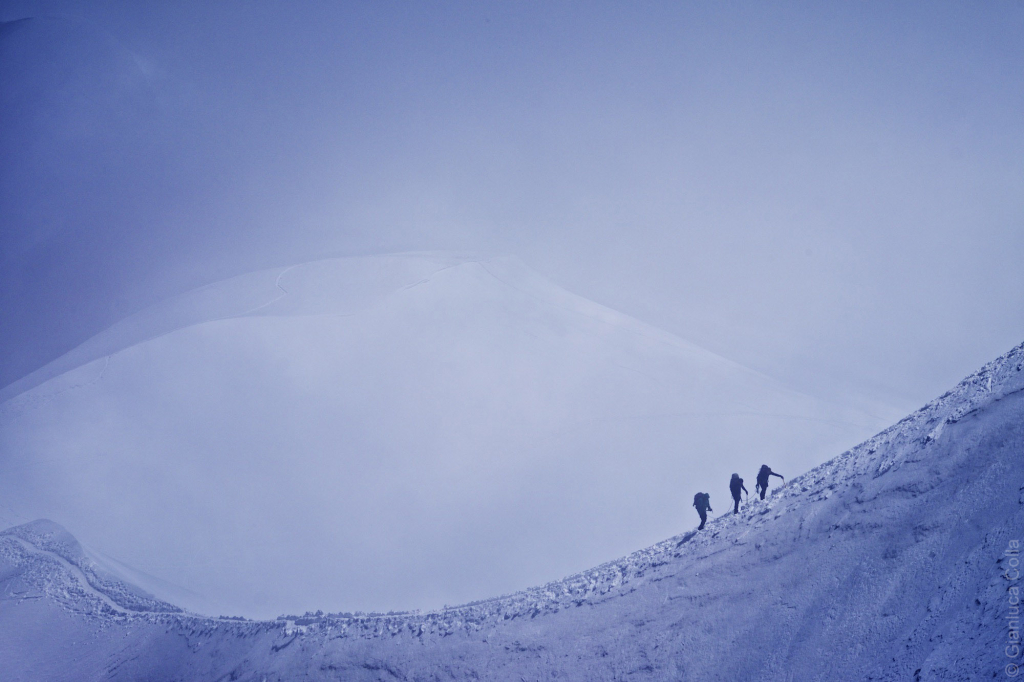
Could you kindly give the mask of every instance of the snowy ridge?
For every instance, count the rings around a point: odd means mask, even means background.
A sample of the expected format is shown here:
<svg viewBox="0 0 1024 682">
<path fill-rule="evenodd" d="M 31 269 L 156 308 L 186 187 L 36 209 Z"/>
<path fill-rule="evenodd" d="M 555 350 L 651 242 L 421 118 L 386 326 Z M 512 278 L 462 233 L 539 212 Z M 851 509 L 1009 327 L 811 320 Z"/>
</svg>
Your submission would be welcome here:
<svg viewBox="0 0 1024 682">
<path fill-rule="evenodd" d="M 874 468 L 876 477 L 897 466 L 908 454 L 937 437 L 944 425 L 956 422 L 988 404 L 1024 389 L 1024 342 L 967 377 L 945 394 L 863 443 L 804 474 L 795 477 L 763 501 L 751 499 L 739 515 L 726 515 L 709 522 L 707 533 L 688 532 L 575 575 L 517 593 L 423 614 L 407 613 L 356 615 L 336 614 L 283 617 L 300 625 L 325 627 L 338 636 L 354 635 L 364 637 L 392 636 L 401 631 L 447 635 L 459 629 L 478 630 L 493 622 L 535 617 L 586 604 L 593 604 L 634 589 L 645 580 L 659 580 L 659 570 L 684 554 L 698 556 L 713 553 L 716 545 L 764 525 L 775 510 L 772 520 L 808 501 L 824 500 L 855 477 Z"/>
<path fill-rule="evenodd" d="M 137 587 L 128 584 L 106 573 L 89 557 L 75 538 L 59 525 L 47 520 L 38 520 L 5 530 L 0 535 L 0 555 L 17 566 L 24 567 L 35 564 L 49 570 L 29 571 L 48 595 L 67 605 L 85 603 L 103 613 L 114 613 L 122 611 L 143 612 L 180 613 L 181 609 L 153 597 Z M 51 580 L 37 580 L 42 576 L 52 576 Z"/>
<path fill-rule="evenodd" d="M 0 388 L 0 404 L 77 368 L 111 356 L 133 345 L 158 338 L 181 328 L 221 319 L 272 314 L 294 314 L 303 310 L 307 312 L 347 314 L 360 309 L 387 294 L 421 284 L 437 273 L 460 264 L 478 262 L 468 255 L 426 252 L 422 253 L 398 253 L 380 257 L 351 257 L 326 259 L 255 271 L 208 284 L 161 301 L 121 320 L 50 363 Z M 336 296 L 344 292 L 338 301 L 323 300 L 325 290 Z M 340 263 L 342 273 L 332 272 Z"/>
<path fill-rule="evenodd" d="M 917 452 L 920 447 L 936 440 L 947 425 L 955 423 L 985 406 L 1024 389 L 1024 342 L 959 382 L 955 387 L 872 438 L 803 475 L 799 479 L 819 481 L 823 473 L 832 476 L 840 475 L 847 478 L 867 471 L 878 462 L 873 475 L 877 476 L 897 467 L 912 453 Z"/>
<path fill-rule="evenodd" d="M 873 470 L 874 477 L 893 469 L 911 453 L 936 438 L 944 425 L 956 422 L 989 403 L 1024 390 L 1024 342 L 961 381 L 956 387 L 872 438 L 808 472 L 795 477 L 763 501 L 751 499 L 738 515 L 726 514 L 709 522 L 706 533 L 686 532 L 629 555 L 544 585 L 494 598 L 428 612 L 400 612 L 360 614 L 336 613 L 307 613 L 301 616 L 285 616 L 262 624 L 283 627 L 288 632 L 329 632 L 332 637 L 392 637 L 403 632 L 419 636 L 428 635 L 447 636 L 459 631 L 477 631 L 499 622 L 534 618 L 566 609 L 596 604 L 637 589 L 643 582 L 661 580 L 661 570 L 680 557 L 699 558 L 717 553 L 723 544 L 739 543 L 741 537 L 809 501 L 824 501 L 859 475 Z M 92 586 L 108 595 L 122 607 L 137 612 L 175 613 L 182 610 L 162 602 L 138 598 L 126 586 L 101 579 L 91 570 L 76 540 L 52 522 L 38 521 L 4 531 L 0 537 L 18 537 L 61 556 L 82 570 Z M 256 622 L 238 619 L 238 626 L 250 631 Z M 0 545 L 0 551 L 9 552 L 10 542 Z M 231 628 L 234 619 L 217 621 Z M 187 615 L 189 621 L 202 617 Z"/>
<path fill-rule="evenodd" d="M 382 680 L 391 679 L 514 680 L 552 678 L 586 681 L 691 679 L 704 680 L 956 680 L 990 678 L 1005 666 L 1009 590 L 1020 588 L 1006 568 L 1019 563 L 1020 529 L 1024 527 L 1024 343 L 959 383 L 955 388 L 871 439 L 778 488 L 764 501 L 745 502 L 741 513 L 718 516 L 700 533 L 686 533 L 564 579 L 501 597 L 423 613 L 309 614 L 259 621 L 126 609 L 76 567 L 77 544 L 53 523 L 37 522 L 0 534 L 0 653 L 22 679 L 93 679 Z"/>
</svg>

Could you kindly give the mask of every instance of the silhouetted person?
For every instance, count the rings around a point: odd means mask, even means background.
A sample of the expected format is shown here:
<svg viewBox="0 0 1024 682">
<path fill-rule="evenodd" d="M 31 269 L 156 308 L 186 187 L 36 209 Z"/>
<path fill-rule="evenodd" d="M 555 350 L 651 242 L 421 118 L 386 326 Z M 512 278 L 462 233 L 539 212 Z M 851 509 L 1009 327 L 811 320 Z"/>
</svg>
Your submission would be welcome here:
<svg viewBox="0 0 1024 682">
<path fill-rule="evenodd" d="M 760 499 L 764 499 L 767 492 L 769 476 L 775 476 L 780 478 L 784 481 L 784 477 L 774 472 L 766 465 L 762 465 L 757 476 L 755 488 L 760 494 Z"/>
<path fill-rule="evenodd" d="M 696 508 L 701 520 L 701 522 L 697 530 L 701 530 L 704 528 L 707 518 L 707 511 L 713 511 L 710 505 L 710 494 L 698 492 L 694 498 L 693 506 Z"/>
<path fill-rule="evenodd" d="M 738 514 L 738 509 L 741 498 L 741 491 L 748 494 L 742 479 L 734 472 L 730 481 L 730 491 L 734 500 L 734 514 Z"/>
</svg>

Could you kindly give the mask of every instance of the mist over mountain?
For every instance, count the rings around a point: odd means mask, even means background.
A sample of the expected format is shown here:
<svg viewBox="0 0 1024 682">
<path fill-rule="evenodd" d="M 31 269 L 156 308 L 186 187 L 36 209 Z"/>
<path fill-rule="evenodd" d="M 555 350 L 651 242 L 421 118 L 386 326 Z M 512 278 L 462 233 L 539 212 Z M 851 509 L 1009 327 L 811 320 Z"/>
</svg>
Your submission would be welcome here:
<svg viewBox="0 0 1024 682">
<path fill-rule="evenodd" d="M 741 470 L 752 485 L 757 466 L 766 461 L 785 474 L 799 472 L 878 429 L 884 417 L 818 401 L 670 335 L 559 288 L 515 259 L 436 253 L 325 260 L 244 275 L 194 291 L 126 319 L 59 360 L 5 389 L 0 396 L 0 487 L 5 504 L 24 518 L 50 517 L 107 555 L 201 595 L 220 612 L 267 617 L 314 608 L 378 610 L 436 607 L 510 591 L 572 572 L 673 532 L 692 521 L 692 493 L 703 488 L 724 509 L 729 475 Z"/>
<path fill-rule="evenodd" d="M 507 596 L 424 613 L 288 615 L 273 621 L 250 621 L 182 614 L 99 569 L 67 532 L 50 521 L 39 521 L 0 532 L 0 574 L 6 598 L 0 602 L 0 648 L 13 679 L 263 679 L 364 680 L 437 678 L 513 680 L 554 677 L 576 680 L 650 679 L 767 680 L 885 679 L 959 680 L 995 678 L 1015 669 L 1020 639 L 1020 529 L 1024 523 L 1024 470 L 1019 466 L 1024 437 L 1024 348 L 1021 344 L 918 411 L 852 449 L 792 480 L 769 496 L 712 520 L 704 532 L 689 532 L 567 578 Z"/>
<path fill-rule="evenodd" d="M 1021 519 L 1021 346 L 907 417 L 897 420 L 1024 337 L 1024 3 L 625 3 L 607 0 L 425 3 L 4 0 L 0 4 L 0 679 L 367 679 L 811 679 L 956 680 L 1013 676 L 1020 659 L 1013 601 Z M 788 481 L 728 516 L 730 475 L 753 481 L 763 463 Z M 695 492 L 709 492 L 714 517 L 696 534 Z"/>
<path fill-rule="evenodd" d="M 1021 8 L 1015 4 L 876 7 L 866 5 L 765 8 L 754 2 L 727 8 L 689 4 L 576 6 L 524 3 L 409 8 L 405 3 L 273 5 L 10 0 L 0 5 L 0 153 L 9 172 L 0 173 L 0 387 L 21 378 L 127 316 L 193 288 L 251 271 L 328 257 L 426 250 L 512 253 L 570 290 L 830 401 L 889 402 L 905 412 L 1022 336 L 1022 161 Z"/>
</svg>

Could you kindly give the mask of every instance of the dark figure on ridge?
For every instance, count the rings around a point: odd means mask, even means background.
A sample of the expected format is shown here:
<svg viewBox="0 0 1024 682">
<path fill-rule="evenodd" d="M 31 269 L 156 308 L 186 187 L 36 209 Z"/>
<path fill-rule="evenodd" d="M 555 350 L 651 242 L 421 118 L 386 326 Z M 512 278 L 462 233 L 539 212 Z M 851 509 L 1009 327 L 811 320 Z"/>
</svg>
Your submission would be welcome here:
<svg viewBox="0 0 1024 682">
<path fill-rule="evenodd" d="M 713 511 L 710 505 L 710 495 L 707 493 L 698 492 L 694 497 L 693 506 L 696 508 L 701 520 L 701 522 L 697 530 L 702 530 L 705 526 L 708 511 Z"/>
<path fill-rule="evenodd" d="M 760 492 L 760 500 L 764 500 L 768 486 L 769 476 L 775 476 L 780 478 L 784 481 L 784 477 L 774 472 L 766 465 L 762 465 L 757 476 L 755 490 Z"/>
<path fill-rule="evenodd" d="M 748 494 L 748 492 L 743 484 L 743 479 L 738 476 L 738 474 L 734 473 L 730 481 L 730 491 L 734 500 L 734 514 L 738 514 L 738 509 L 741 498 L 741 491 Z"/>
</svg>

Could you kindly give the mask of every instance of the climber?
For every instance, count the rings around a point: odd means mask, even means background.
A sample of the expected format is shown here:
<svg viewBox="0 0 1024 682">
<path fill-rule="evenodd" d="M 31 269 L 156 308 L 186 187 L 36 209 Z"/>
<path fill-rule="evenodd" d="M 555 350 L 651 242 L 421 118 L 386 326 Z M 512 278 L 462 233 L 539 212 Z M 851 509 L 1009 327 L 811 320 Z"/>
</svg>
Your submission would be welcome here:
<svg viewBox="0 0 1024 682">
<path fill-rule="evenodd" d="M 707 518 L 707 511 L 713 511 L 710 505 L 710 495 L 707 493 L 698 492 L 694 497 L 693 506 L 696 508 L 701 520 L 698 530 L 702 530 L 704 528 Z"/>
<path fill-rule="evenodd" d="M 741 489 L 744 494 L 748 494 L 748 492 L 743 484 L 743 480 L 734 472 L 730 481 L 730 491 L 734 500 L 734 514 L 738 514 L 738 509 L 741 498 Z"/>
<path fill-rule="evenodd" d="M 757 475 L 755 488 L 760 494 L 760 499 L 764 500 L 768 487 L 769 476 L 775 476 L 780 478 L 785 481 L 784 477 L 774 472 L 766 465 L 762 465 Z"/>
</svg>

